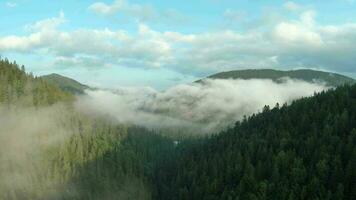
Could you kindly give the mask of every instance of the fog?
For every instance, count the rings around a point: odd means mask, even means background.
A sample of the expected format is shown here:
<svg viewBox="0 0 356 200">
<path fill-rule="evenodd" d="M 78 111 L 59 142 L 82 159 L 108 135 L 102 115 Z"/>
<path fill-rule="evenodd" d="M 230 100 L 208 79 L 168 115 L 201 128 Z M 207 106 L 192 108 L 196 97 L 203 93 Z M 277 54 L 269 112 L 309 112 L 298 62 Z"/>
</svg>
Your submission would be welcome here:
<svg viewBox="0 0 356 200">
<path fill-rule="evenodd" d="M 34 191 L 38 192 L 38 195 L 48 194 L 52 192 L 51 190 L 57 187 L 56 182 L 53 182 L 49 179 L 51 160 L 47 158 L 51 156 L 51 149 L 63 143 L 73 132 L 63 126 L 64 122 L 67 118 L 64 106 L 57 105 L 51 107 L 38 109 L 34 108 L 26 108 L 20 107 L 11 109 L 0 107 L 0 195 L 0 199 L 15 198 L 19 194 L 30 194 L 35 195 Z M 31 196 L 34 198 L 41 196 Z"/>
<path fill-rule="evenodd" d="M 215 80 L 209 79 L 205 80 L 201 83 L 183 84 L 173 87 L 162 92 L 157 91 L 151 88 L 121 88 L 115 91 L 101 90 L 90 90 L 86 91 L 87 95 L 80 97 L 76 104 L 78 110 L 92 114 L 108 115 L 114 118 L 119 122 L 133 124 L 153 128 L 188 129 L 194 132 L 207 133 L 218 131 L 227 127 L 236 121 L 242 119 L 244 115 L 250 115 L 259 111 L 266 105 L 274 106 L 277 103 L 283 104 L 302 97 L 310 96 L 317 92 L 328 89 L 325 84 L 319 83 L 310 83 L 303 81 L 285 78 L 277 83 L 271 80 L 265 79 L 237 80 Z"/>
<path fill-rule="evenodd" d="M 30 107 L 25 107 L 17 105 L 7 106 L 0 107 L 0 199 L 78 199 L 84 193 L 78 186 L 83 187 L 75 180 L 82 175 L 78 169 L 84 168 L 93 161 L 100 158 L 105 153 L 110 150 L 108 147 L 101 146 L 99 150 L 94 153 L 89 151 L 92 147 L 85 146 L 89 140 L 91 134 L 100 133 L 93 130 L 95 120 L 90 116 L 81 115 L 74 111 L 71 105 L 63 104 L 58 104 L 40 108 Z M 149 191 L 139 178 L 131 178 L 122 179 L 122 184 L 117 191 L 110 191 L 110 193 L 103 193 L 103 199 L 130 199 L 131 196 L 140 197 L 149 194 Z M 100 138 L 98 142 L 100 145 Z"/>
</svg>

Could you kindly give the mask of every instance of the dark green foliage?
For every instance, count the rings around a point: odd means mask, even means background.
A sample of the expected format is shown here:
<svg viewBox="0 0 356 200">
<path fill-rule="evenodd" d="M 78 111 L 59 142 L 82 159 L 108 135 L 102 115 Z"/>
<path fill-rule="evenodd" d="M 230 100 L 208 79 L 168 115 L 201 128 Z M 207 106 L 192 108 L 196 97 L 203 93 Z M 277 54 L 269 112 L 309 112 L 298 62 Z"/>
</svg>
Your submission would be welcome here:
<svg viewBox="0 0 356 200">
<path fill-rule="evenodd" d="M 97 121 L 93 123 L 94 128 L 90 128 L 82 133 L 71 137 L 52 157 L 53 172 L 48 176 L 55 173 L 62 177 L 56 182 L 60 182 L 61 188 L 57 188 L 52 196 L 59 196 L 64 199 L 151 199 L 151 188 L 150 184 L 152 175 L 159 166 L 163 163 L 163 159 L 173 154 L 174 148 L 172 141 L 153 132 L 142 128 L 135 127 L 125 128 L 102 121 Z"/>
<path fill-rule="evenodd" d="M 167 191 L 162 192 L 157 195 L 157 199 L 278 199 L 356 199 L 356 85 L 354 86 L 344 86 L 332 91 L 324 92 L 310 98 L 305 98 L 294 102 L 289 106 L 271 108 L 265 107 L 262 113 L 251 116 L 241 122 L 237 122 L 234 127 L 216 135 L 210 137 L 183 152 L 178 161 L 174 165 L 176 170 L 165 183 L 158 184 L 158 188 L 169 186 Z"/>
<path fill-rule="evenodd" d="M 309 82 L 324 82 L 330 86 L 338 86 L 346 84 L 351 84 L 356 83 L 354 79 L 341 75 L 333 73 L 319 71 L 309 70 L 307 69 L 303 70 L 283 71 L 268 69 L 259 69 L 261 70 L 255 69 L 257 70 L 240 70 L 224 72 L 212 75 L 207 78 L 216 79 L 271 79 L 278 82 L 281 78 L 285 77 L 289 77 L 293 79 L 297 79 L 302 80 Z"/>
<path fill-rule="evenodd" d="M 135 180 L 147 185 L 146 188 L 142 187 L 141 190 L 145 189 L 148 191 L 140 191 L 140 188 L 133 188 L 136 193 L 146 193 L 141 195 L 150 200 L 150 189 L 149 185 L 150 179 L 155 171 L 159 166 L 164 164 L 166 158 L 174 152 L 174 147 L 172 141 L 169 139 L 141 128 L 137 128 L 133 127 L 128 129 L 128 133 L 126 137 L 120 140 L 112 140 L 116 144 L 111 144 L 110 150 L 93 160 L 77 169 L 78 174 L 69 182 L 76 187 L 76 194 L 74 197 L 78 199 L 115 199 L 123 196 L 127 196 L 127 199 L 135 199 L 141 197 L 137 194 L 129 194 L 121 189 L 128 183 Z M 134 187 L 138 187 L 137 183 Z M 121 190 L 121 192 L 116 192 Z"/>
<path fill-rule="evenodd" d="M 64 76 L 62 76 L 58 74 L 52 74 L 40 77 L 49 83 L 50 83 L 57 86 L 63 90 L 64 91 L 69 92 L 73 94 L 84 94 L 84 90 L 89 89 L 89 87 L 80 83 L 77 81 Z"/>
</svg>

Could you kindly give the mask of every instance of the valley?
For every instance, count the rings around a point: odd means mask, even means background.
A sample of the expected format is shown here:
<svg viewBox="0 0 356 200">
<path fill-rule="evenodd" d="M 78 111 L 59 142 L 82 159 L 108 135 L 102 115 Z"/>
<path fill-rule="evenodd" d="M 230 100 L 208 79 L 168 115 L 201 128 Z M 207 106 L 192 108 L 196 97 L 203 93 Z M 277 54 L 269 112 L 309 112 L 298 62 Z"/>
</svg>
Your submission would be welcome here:
<svg viewBox="0 0 356 200">
<path fill-rule="evenodd" d="M 117 112 L 112 114 L 96 101 L 89 104 L 82 100 L 89 87 L 61 76 L 56 76 L 55 81 L 48 81 L 48 77 L 36 77 L 25 72 L 25 68 L 6 59 L 0 61 L 1 140 L 0 155 L 0 199 L 189 199 L 356 199 L 355 187 L 356 173 L 356 128 L 353 122 L 356 118 L 356 87 L 349 84 L 351 79 L 344 78 L 344 84 L 336 87 L 321 87 L 318 92 L 312 91 L 305 96 L 295 97 L 287 102 L 281 102 L 270 105 L 264 105 L 251 111 L 236 115 L 227 114 L 220 118 L 212 118 L 216 122 L 229 120 L 228 125 L 205 129 L 211 123 L 209 118 L 196 118 L 192 115 L 179 115 L 163 110 L 146 111 L 141 105 L 125 112 L 116 105 L 104 103 Z M 157 126 L 158 121 L 170 117 L 195 122 L 194 128 L 166 121 L 170 126 Z M 155 98 L 160 95 L 165 97 L 158 102 L 171 101 L 173 97 L 166 96 L 176 90 L 164 93 L 154 93 Z M 135 120 L 119 120 L 120 111 L 123 115 L 144 116 Z M 210 90 L 212 83 L 202 81 L 199 91 Z M 160 113 L 156 123 L 138 123 L 148 119 L 157 117 L 156 112 Z M 325 79 L 326 85 L 341 81 L 337 75 L 338 80 Z M 290 88 L 302 83 L 294 81 L 285 87 Z M 190 97 L 204 105 L 210 98 L 200 101 Z M 285 94 L 286 90 L 277 90 L 276 94 Z M 87 107 L 98 106 L 103 112 Z M 314 83 L 303 82 L 304 87 Z M 237 84 L 227 88 L 240 88 Z M 157 100 L 146 99 L 144 103 Z M 218 110 L 224 114 L 228 111 Z M 243 82 L 246 88 L 247 82 Z M 286 84 L 282 82 L 274 84 Z"/>
</svg>

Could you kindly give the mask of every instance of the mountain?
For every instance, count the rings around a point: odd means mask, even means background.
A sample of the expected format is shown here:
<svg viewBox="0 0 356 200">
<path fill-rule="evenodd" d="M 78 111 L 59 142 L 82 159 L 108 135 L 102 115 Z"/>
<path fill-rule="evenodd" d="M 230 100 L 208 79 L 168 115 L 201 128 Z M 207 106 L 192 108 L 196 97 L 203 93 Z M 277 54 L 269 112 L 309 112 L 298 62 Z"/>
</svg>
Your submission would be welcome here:
<svg viewBox="0 0 356 200">
<path fill-rule="evenodd" d="M 321 92 L 313 97 L 305 98 L 295 101 L 290 105 L 277 105 L 273 108 L 265 106 L 261 113 L 253 115 L 238 122 L 231 128 L 208 138 L 198 140 L 192 143 L 178 145 L 180 153 L 178 157 L 166 165 L 175 167 L 160 173 L 167 176 L 157 178 L 158 197 L 166 200 L 175 199 L 249 199 L 273 199 L 277 200 L 292 199 L 343 199 L 347 200 L 356 199 L 356 122 L 356 85 L 344 85 L 332 90 Z"/>
<path fill-rule="evenodd" d="M 63 90 L 67 92 L 69 92 L 73 94 L 84 94 L 85 89 L 89 89 L 89 86 L 87 86 L 73 79 L 57 74 L 54 73 L 54 74 L 47 75 L 40 77 L 49 83 L 53 84 L 57 86 Z"/>
<path fill-rule="evenodd" d="M 247 70 L 237 70 L 218 73 L 207 77 L 211 79 L 271 79 L 277 82 L 284 77 L 289 77 L 293 79 L 297 79 L 302 80 L 309 82 L 325 82 L 329 86 L 338 86 L 346 84 L 355 83 L 355 80 L 349 77 L 334 73 L 328 72 L 318 71 L 306 69 L 296 70 L 284 71 L 269 69 L 249 69 Z"/>
</svg>

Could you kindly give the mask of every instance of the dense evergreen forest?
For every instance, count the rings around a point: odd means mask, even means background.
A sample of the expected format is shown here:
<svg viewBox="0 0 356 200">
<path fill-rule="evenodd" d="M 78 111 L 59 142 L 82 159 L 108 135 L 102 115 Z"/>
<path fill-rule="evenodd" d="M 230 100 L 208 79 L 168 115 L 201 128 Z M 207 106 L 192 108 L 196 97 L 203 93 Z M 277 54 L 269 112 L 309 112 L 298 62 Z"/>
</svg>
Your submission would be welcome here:
<svg viewBox="0 0 356 200">
<path fill-rule="evenodd" d="M 266 106 L 262 113 L 245 118 L 242 122 L 237 122 L 235 126 L 223 132 L 210 137 L 180 152 L 180 157 L 170 166 L 175 166 L 164 181 L 157 183 L 159 190 L 158 199 L 242 199 L 246 200 L 259 199 L 345 199 L 352 200 L 356 198 L 356 85 L 352 86 L 343 86 L 331 91 L 323 92 L 312 97 L 298 100 L 289 105 L 277 106 L 272 109 Z"/>
<path fill-rule="evenodd" d="M 108 117 L 89 116 L 74 109 L 75 96 L 42 79 L 26 73 L 24 68 L 5 59 L 0 61 L 0 193 L 0 199 L 160 199 L 164 200 L 175 199 L 225 199 L 229 200 L 270 199 L 339 199 L 356 200 L 356 86 L 347 85 L 306 98 L 295 101 L 289 105 L 277 105 L 273 108 L 265 107 L 262 113 L 249 116 L 226 131 L 202 138 L 189 138 L 176 142 L 165 133 L 134 126 L 118 124 Z"/>
<path fill-rule="evenodd" d="M 161 164 L 174 153 L 175 148 L 172 140 L 157 133 L 140 127 L 122 125 L 115 123 L 109 118 L 86 115 L 77 111 L 72 107 L 76 97 L 62 90 L 54 85 L 30 74 L 26 74 L 24 68 L 5 59 L 0 61 L 0 155 L 0 199 L 119 199 L 151 199 L 153 188 L 150 177 L 152 177 L 158 164 Z"/>
</svg>

